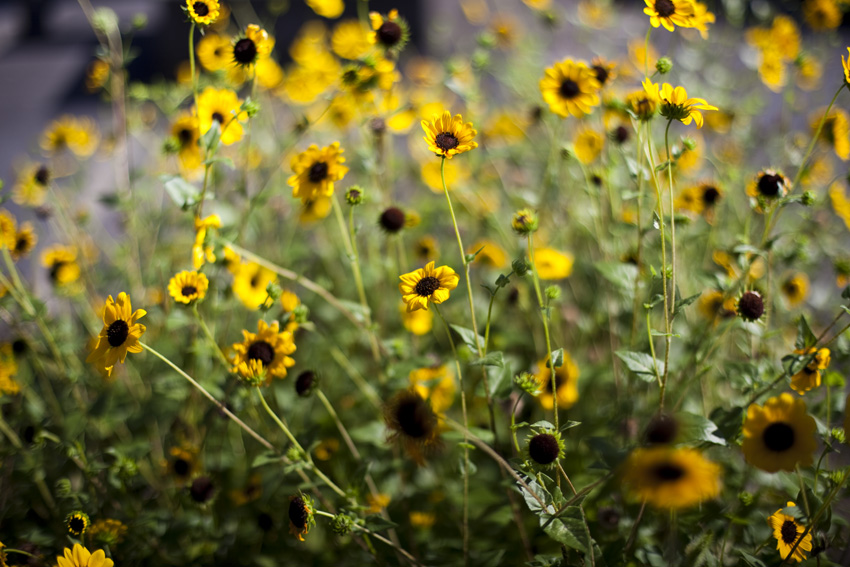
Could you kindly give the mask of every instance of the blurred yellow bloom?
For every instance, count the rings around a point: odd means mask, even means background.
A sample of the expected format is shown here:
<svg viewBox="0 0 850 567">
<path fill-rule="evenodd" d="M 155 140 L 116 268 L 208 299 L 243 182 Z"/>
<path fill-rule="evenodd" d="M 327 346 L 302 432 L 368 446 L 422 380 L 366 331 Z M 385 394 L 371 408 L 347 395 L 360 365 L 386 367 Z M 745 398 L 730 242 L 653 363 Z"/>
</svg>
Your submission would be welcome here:
<svg viewBox="0 0 850 567">
<path fill-rule="evenodd" d="M 429 189 L 436 193 L 443 193 L 443 187 L 441 173 L 441 161 L 430 160 L 422 165 L 420 171 L 422 180 Z M 445 177 L 447 186 L 450 191 L 458 185 L 469 178 L 469 170 L 467 165 L 463 162 L 459 163 L 452 161 L 445 162 Z"/>
<path fill-rule="evenodd" d="M 558 280 L 570 277 L 574 261 L 572 254 L 567 253 L 563 253 L 554 249 L 543 247 L 535 250 L 534 257 L 534 262 L 539 278 L 545 280 Z"/>
<path fill-rule="evenodd" d="M 242 263 L 234 276 L 232 287 L 234 293 L 247 309 L 252 310 L 256 310 L 268 300 L 267 288 L 268 284 L 276 281 L 277 277 L 275 273 L 260 265 L 255 263 Z"/>
<path fill-rule="evenodd" d="M 306 0 L 307 5 L 318 15 L 330 19 L 335 19 L 341 16 L 344 10 L 344 5 L 343 0 Z"/>
<path fill-rule="evenodd" d="M 829 195 L 833 208 L 836 213 L 844 222 L 846 227 L 850 230 L 850 202 L 840 182 L 836 181 L 829 187 Z"/>
<path fill-rule="evenodd" d="M 208 33 L 202 37 L 196 48 L 196 53 L 202 66 L 209 71 L 215 72 L 227 68 L 233 64 L 231 46 L 233 41 L 229 37 L 213 33 Z"/>
<path fill-rule="evenodd" d="M 850 158 L 850 118 L 844 110 L 834 107 L 824 119 L 824 108 L 812 115 L 810 123 L 813 135 L 823 119 L 824 120 L 819 138 L 833 148 L 836 154 L 841 160 L 846 161 Z"/>
<path fill-rule="evenodd" d="M 193 266 L 196 271 L 203 266 L 205 262 L 215 262 L 216 258 L 213 251 L 213 247 L 206 244 L 206 235 L 209 228 L 221 228 L 221 221 L 218 215 L 214 214 L 201 219 L 195 219 L 195 226 L 196 236 L 192 251 Z"/>
<path fill-rule="evenodd" d="M 433 320 L 434 316 L 432 311 L 428 310 L 423 310 L 407 311 L 405 304 L 401 304 L 400 307 L 402 322 L 405 329 L 415 335 L 420 336 L 427 334 L 433 329 Z"/>
<path fill-rule="evenodd" d="M 422 398 L 429 400 L 433 411 L 438 415 L 443 414 L 452 405 L 456 390 L 455 377 L 452 371 L 445 365 L 440 365 L 433 367 L 423 367 L 410 372 L 409 379 L 412 386 Z"/>
<path fill-rule="evenodd" d="M 801 304 L 808 297 L 810 284 L 808 276 L 801 272 L 792 275 L 785 279 L 781 286 L 781 291 L 791 307 L 793 308 Z"/>
<path fill-rule="evenodd" d="M 815 31 L 828 31 L 836 29 L 842 22 L 843 14 L 835 0 L 804 0 L 802 7 L 803 18 L 810 28 Z"/>
<path fill-rule="evenodd" d="M 41 206 L 45 201 L 51 179 L 50 169 L 46 165 L 37 163 L 29 163 L 23 167 L 17 175 L 16 182 L 12 190 L 12 199 L 16 204 L 34 207 Z"/>
<path fill-rule="evenodd" d="M 354 60 L 367 53 L 371 45 L 367 32 L 358 20 L 346 20 L 338 24 L 335 28 L 331 37 L 331 46 L 334 53 L 343 58 Z"/>
<path fill-rule="evenodd" d="M 589 129 L 581 129 L 577 135 L 574 142 L 574 152 L 578 160 L 584 165 L 588 165 L 596 160 L 601 153 L 604 146 L 605 139 L 599 132 Z"/>
<path fill-rule="evenodd" d="M 100 138 L 100 134 L 94 121 L 88 117 L 77 117 L 66 114 L 50 124 L 43 134 L 41 140 L 41 146 L 48 154 L 61 152 L 66 149 L 70 151 L 78 157 L 90 157 L 96 149 Z"/>
<path fill-rule="evenodd" d="M 505 268 L 508 264 L 508 256 L 504 249 L 495 242 L 487 239 L 476 240 L 472 245 L 468 247 L 466 253 L 471 254 L 480 251 L 476 257 L 475 261 L 496 269 Z"/>
<path fill-rule="evenodd" d="M 213 123 L 217 123 L 221 131 L 220 138 L 223 145 L 231 145 L 241 140 L 244 130 L 240 121 L 247 120 L 247 113 L 239 112 L 242 102 L 234 91 L 227 89 L 217 89 L 213 87 L 208 87 L 198 96 L 198 106 L 197 111 L 199 131 L 201 136 L 205 135 L 212 127 Z"/>
</svg>

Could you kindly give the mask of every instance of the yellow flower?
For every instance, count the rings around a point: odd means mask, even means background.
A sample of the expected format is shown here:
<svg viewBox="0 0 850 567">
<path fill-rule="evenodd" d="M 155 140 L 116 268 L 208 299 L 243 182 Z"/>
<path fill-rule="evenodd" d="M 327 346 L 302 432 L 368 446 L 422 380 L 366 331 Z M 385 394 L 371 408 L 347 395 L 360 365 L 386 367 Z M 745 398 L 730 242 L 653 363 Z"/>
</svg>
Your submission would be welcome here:
<svg viewBox="0 0 850 567">
<path fill-rule="evenodd" d="M 27 222 L 22 225 L 16 234 L 10 250 L 13 259 L 17 260 L 29 254 L 35 246 L 38 240 L 37 236 L 31 223 Z"/>
<path fill-rule="evenodd" d="M 792 308 L 797 306 L 807 298 L 810 286 L 808 276 L 803 273 L 796 273 L 785 280 L 781 286 L 781 291 Z"/>
<path fill-rule="evenodd" d="M 806 530 L 804 525 L 800 524 L 794 517 L 782 513 L 782 509 L 780 509 L 768 518 L 768 523 L 773 531 L 774 536 L 777 540 L 777 548 L 783 560 L 787 560 L 791 550 L 797 544 L 791 559 L 797 562 L 802 562 L 806 560 L 806 552 L 811 552 L 812 548 L 812 536 L 811 532 L 807 533 L 805 537 L 801 540 L 799 539 Z M 788 501 L 785 507 L 797 507 L 794 502 Z"/>
<path fill-rule="evenodd" d="M 106 558 L 104 550 L 96 550 L 93 554 L 86 548 L 79 544 L 75 544 L 72 549 L 64 548 L 64 557 L 56 557 L 57 567 L 113 567 L 114 563 L 113 560 Z"/>
<path fill-rule="evenodd" d="M 803 18 L 812 30 L 817 31 L 828 31 L 836 29 L 841 23 L 843 16 L 842 12 L 834 0 L 804 0 L 802 7 Z"/>
<path fill-rule="evenodd" d="M 569 253 L 563 253 L 554 249 L 545 247 L 535 250 L 534 256 L 534 263 L 539 278 L 546 280 L 559 280 L 569 277 L 572 271 L 574 261 L 574 257 Z"/>
<path fill-rule="evenodd" d="M 446 366 L 440 365 L 435 367 L 425 367 L 416 369 L 410 372 L 409 377 L 411 385 L 420 396 L 429 401 L 432 409 L 438 415 L 444 414 L 453 403 L 456 389 L 454 373 Z"/>
<path fill-rule="evenodd" d="M 168 290 L 172 298 L 179 303 L 190 304 L 205 297 L 209 282 L 207 277 L 203 273 L 199 273 L 195 271 L 184 271 L 175 274 L 169 281 Z"/>
<path fill-rule="evenodd" d="M 282 290 L 280 297 L 281 305 L 285 313 L 291 313 L 301 304 L 301 300 L 294 292 L 287 290 Z"/>
<path fill-rule="evenodd" d="M 733 317 L 736 312 L 736 308 L 735 299 L 731 297 L 724 299 L 724 294 L 718 290 L 711 290 L 703 293 L 698 300 L 697 307 L 700 314 L 708 320 L 717 323 L 721 318 L 726 319 Z"/>
<path fill-rule="evenodd" d="M 290 533 L 296 536 L 299 541 L 304 541 L 304 537 L 315 524 L 314 512 L 312 500 L 306 495 L 300 493 L 291 497 L 288 509 L 288 515 L 290 522 Z"/>
<path fill-rule="evenodd" d="M 4 393 L 10 395 L 17 395 L 20 391 L 20 384 L 14 378 L 18 371 L 18 367 L 14 355 L 11 343 L 5 343 L 0 346 L 0 393 Z"/>
<path fill-rule="evenodd" d="M 409 28 L 405 20 L 399 17 L 398 10 L 394 9 L 384 16 L 376 12 L 369 13 L 370 23 L 373 31 L 369 35 L 369 39 L 372 44 L 378 45 L 388 51 L 398 53 L 409 40 Z"/>
<path fill-rule="evenodd" d="M 541 11 L 549 8 L 551 4 L 551 0 L 523 0 L 523 3 L 535 10 Z"/>
<path fill-rule="evenodd" d="M 423 310 L 408 311 L 404 303 L 399 306 L 401 312 L 402 322 L 406 330 L 418 336 L 424 335 L 430 332 L 433 327 L 433 312 L 427 309 Z"/>
<path fill-rule="evenodd" d="M 772 200 L 784 197 L 791 185 L 790 181 L 781 172 L 770 169 L 760 171 L 758 175 L 747 185 L 746 191 L 748 195 L 754 198 L 763 198 L 767 200 Z"/>
<path fill-rule="evenodd" d="M 197 449 L 187 445 L 180 447 L 172 447 L 169 451 L 170 458 L 162 463 L 168 474 L 174 477 L 175 481 L 180 484 L 186 484 L 194 477 L 197 471 L 201 469 Z"/>
<path fill-rule="evenodd" d="M 538 84 L 543 98 L 552 112 L 563 118 L 570 116 L 581 117 L 591 112 L 591 107 L 599 105 L 600 101 L 598 91 L 601 87 L 595 71 L 583 62 L 566 59 L 546 69 L 544 76 Z"/>
<path fill-rule="evenodd" d="M 637 501 L 644 501 L 657 508 L 676 510 L 694 506 L 718 496 L 721 488 L 721 467 L 704 457 L 699 450 L 688 448 L 675 449 L 663 446 L 634 450 L 626 460 L 622 468 L 623 482 L 631 496 Z"/>
<path fill-rule="evenodd" d="M 335 19 L 341 16 L 344 10 L 344 5 L 343 0 L 306 0 L 307 5 L 318 15 L 330 19 Z"/>
<path fill-rule="evenodd" d="M 196 24 L 206 26 L 215 23 L 220 14 L 220 5 L 218 0 L 186 0 L 186 10 L 191 20 Z"/>
<path fill-rule="evenodd" d="M 708 33 L 707 24 L 713 24 L 716 19 L 714 14 L 708 10 L 707 6 L 700 2 L 694 2 L 694 14 L 690 20 L 690 26 L 698 30 L 703 39 L 708 39 Z"/>
<path fill-rule="evenodd" d="M 701 185 L 689 187 L 682 191 L 675 201 L 675 209 L 689 211 L 695 214 L 710 214 L 716 205 L 722 198 L 722 193 L 718 187 L 712 183 L 702 183 Z"/>
<path fill-rule="evenodd" d="M 12 199 L 16 204 L 34 207 L 40 206 L 44 203 L 48 190 L 51 178 L 51 174 L 50 170 L 46 165 L 35 163 L 31 163 L 22 168 L 17 177 L 16 183 L 12 191 Z"/>
<path fill-rule="evenodd" d="M 477 241 L 467 248 L 467 254 L 473 254 L 479 252 L 474 261 L 476 261 L 496 269 L 501 269 L 508 265 L 508 256 L 504 249 L 492 240 L 483 239 Z"/>
<path fill-rule="evenodd" d="M 651 97 L 661 101 L 661 115 L 672 120 L 680 120 L 683 124 L 688 125 L 693 121 L 699 129 L 703 124 L 703 117 L 700 110 L 717 110 L 717 107 L 711 106 L 703 98 L 689 98 L 684 87 L 674 87 L 668 83 L 664 83 L 659 89 L 659 84 L 654 84 L 648 78 L 643 81 L 644 88 Z"/>
<path fill-rule="evenodd" d="M 848 47 L 848 57 L 846 61 L 843 54 L 841 57 L 844 77 L 845 83 L 850 84 L 850 47 Z"/>
<path fill-rule="evenodd" d="M 589 129 L 583 129 L 577 135 L 574 142 L 574 152 L 578 160 L 584 165 L 588 165 L 597 159 L 601 153 L 604 146 L 604 138 L 599 132 Z"/>
<path fill-rule="evenodd" d="M 658 100 L 644 90 L 636 91 L 629 94 L 626 99 L 626 104 L 631 111 L 636 115 L 638 119 L 645 121 L 651 119 L 655 114 L 657 110 Z"/>
<path fill-rule="evenodd" d="M 119 362 L 123 364 L 128 353 L 140 353 L 143 349 L 139 341 L 146 329 L 145 325 L 135 322 L 146 314 L 146 310 L 140 309 L 133 312 L 130 297 L 125 293 L 121 291 L 116 302 L 110 295 L 106 301 L 103 313 L 103 327 L 97 338 L 97 342 L 93 350 L 87 358 L 86 362 L 95 363 L 98 368 L 104 370 L 107 376 L 111 376 L 114 365 Z"/>
<path fill-rule="evenodd" d="M 276 274 L 264 267 L 254 263 L 244 263 L 239 266 L 238 270 L 234 275 L 234 280 L 232 288 L 235 295 L 238 297 L 245 307 L 251 310 L 256 310 L 267 301 L 268 295 L 266 290 L 268 285 L 276 280 Z"/>
<path fill-rule="evenodd" d="M 127 526 L 118 520 L 108 518 L 98 520 L 94 522 L 88 533 L 91 540 L 113 547 L 122 542 L 127 532 Z"/>
<path fill-rule="evenodd" d="M 214 72 L 228 68 L 233 62 L 231 49 L 232 41 L 229 37 L 213 33 L 208 33 L 199 41 L 196 49 L 196 53 L 202 66 L 209 71 Z"/>
<path fill-rule="evenodd" d="M 410 525 L 413 527 L 419 529 L 430 529 L 436 522 L 436 515 L 432 512 L 412 511 L 409 513 Z"/>
<path fill-rule="evenodd" d="M 791 379 L 791 388 L 801 395 L 821 385 L 821 370 L 825 370 L 829 366 L 831 359 L 831 355 L 829 349 L 825 348 L 817 349 L 811 346 L 808 351 L 800 350 L 795 350 L 796 354 L 814 355 L 813 359 L 801 370 L 794 375 Z"/>
<path fill-rule="evenodd" d="M 824 121 L 820 134 L 820 139 L 833 148 L 836 154 L 841 160 L 846 161 L 850 158 L 850 119 L 844 110 L 837 108 L 833 108 L 824 120 L 823 118 L 824 112 L 821 111 L 814 116 L 811 123 L 812 133 L 816 131 L 822 120 Z"/>
<path fill-rule="evenodd" d="M 221 222 L 220 217 L 216 214 L 212 214 L 202 219 L 195 219 L 196 238 L 192 250 L 193 266 L 195 270 L 199 269 L 203 266 L 205 262 L 215 262 L 216 258 L 213 251 L 213 247 L 206 244 L 207 231 L 211 228 L 221 228 Z"/>
<path fill-rule="evenodd" d="M 836 181 L 829 187 L 829 194 L 832 205 L 836 213 L 844 222 L 849 231 L 850 229 L 850 201 L 844 191 L 840 182 Z"/>
<path fill-rule="evenodd" d="M 110 70 L 110 64 L 99 58 L 91 62 L 87 68 L 86 73 L 85 83 L 87 91 L 92 93 L 96 92 L 104 86 L 109 78 Z"/>
<path fill-rule="evenodd" d="M 10 249 L 14 247 L 15 239 L 17 232 L 17 222 L 14 216 L 6 209 L 0 209 L 0 247 L 4 246 L 10 248 Z"/>
<path fill-rule="evenodd" d="M 439 304 L 449 299 L 450 291 L 457 287 L 459 280 L 458 274 L 451 268 L 445 265 L 435 269 L 433 261 L 428 263 L 425 267 L 400 276 L 399 289 L 409 312 L 421 309 L 427 310 L 429 303 Z"/>
<path fill-rule="evenodd" d="M 180 112 L 172 125 L 171 134 L 178 143 L 178 157 L 181 168 L 187 172 L 192 172 L 199 169 L 202 165 L 202 161 L 201 150 L 199 144 L 200 135 L 197 117 L 187 112 Z"/>
<path fill-rule="evenodd" d="M 284 82 L 284 74 L 283 70 L 277 62 L 270 57 L 262 57 L 257 62 L 255 66 L 255 71 L 257 83 L 264 89 L 271 90 L 275 89 Z"/>
<path fill-rule="evenodd" d="M 662 26 L 669 31 L 674 31 L 676 25 L 685 28 L 694 27 L 692 19 L 695 14 L 694 3 L 690 0 L 645 0 L 646 6 L 644 13 L 650 16 L 650 22 L 652 26 L 656 28 Z"/>
<path fill-rule="evenodd" d="M 428 402 L 414 388 L 398 391 L 386 404 L 384 408 L 384 420 L 389 431 L 387 441 L 400 443 L 410 457 L 419 465 L 423 464 L 426 456 L 440 445 L 439 431 L 439 420 Z"/>
<path fill-rule="evenodd" d="M 231 145 L 241 140 L 244 132 L 243 127 L 239 120 L 247 120 L 247 113 L 239 112 L 242 102 L 234 91 L 227 89 L 217 89 L 213 87 L 208 87 L 198 96 L 198 107 L 197 111 L 199 131 L 201 136 L 205 135 L 210 129 L 214 122 L 218 124 L 221 131 L 221 143 L 225 145 Z"/>
<path fill-rule="evenodd" d="M 80 268 L 77 262 L 77 251 L 76 247 L 70 246 L 54 245 L 43 252 L 41 257 L 42 265 L 49 269 L 49 276 L 52 283 L 57 286 L 65 286 L 78 280 L 80 276 Z"/>
<path fill-rule="evenodd" d="M 477 134 L 471 122 L 464 123 L 462 117 L 459 113 L 453 117 L 448 110 L 444 110 L 442 115 L 434 115 L 430 121 L 422 120 L 421 125 L 426 134 L 424 138 L 428 145 L 429 150 L 440 156 L 451 159 L 455 155 L 477 148 L 478 144 L 473 139 Z"/>
<path fill-rule="evenodd" d="M 784 393 L 777 397 L 773 397 L 767 400 L 763 407 L 754 403 L 749 406 L 743 428 L 744 438 L 742 448 L 746 462 L 773 474 L 779 470 L 794 471 L 797 465 L 808 466 L 812 463 L 812 455 L 818 446 L 815 437 L 816 425 L 814 419 L 806 413 L 805 401 L 796 399 L 790 393 Z"/>
<path fill-rule="evenodd" d="M 329 438 L 321 441 L 314 451 L 316 458 L 322 461 L 329 461 L 338 450 L 340 446 L 339 440 L 335 438 Z"/>
<path fill-rule="evenodd" d="M 97 147 L 100 135 L 94 121 L 88 117 L 76 117 L 69 115 L 64 115 L 59 119 L 52 122 L 42 135 L 41 144 L 42 149 L 49 154 L 55 153 L 67 149 L 79 157 L 88 157 L 92 155 Z"/>
<path fill-rule="evenodd" d="M 820 82 L 822 75 L 822 66 L 819 60 L 814 57 L 806 55 L 801 55 L 797 62 L 798 72 L 798 76 L 797 83 L 800 88 L 804 90 L 811 91 L 817 90 L 820 86 Z"/>
<path fill-rule="evenodd" d="M 355 60 L 367 53 L 370 48 L 371 44 L 369 40 L 369 35 L 358 20 L 347 20 L 338 24 L 333 31 L 331 38 L 331 47 L 334 53 L 341 57 L 346 59 Z"/>
<path fill-rule="evenodd" d="M 293 175 L 289 177 L 288 183 L 293 189 L 293 197 L 301 199 L 304 204 L 319 197 L 329 197 L 333 194 L 335 181 L 340 181 L 348 171 L 348 167 L 342 166 L 346 159 L 340 155 L 344 152 L 338 141 L 328 146 L 321 148 L 314 144 L 308 147 L 308 149 L 292 158 L 291 163 Z"/>
<path fill-rule="evenodd" d="M 443 187 L 441 173 L 442 162 L 429 160 L 421 165 L 420 173 L 422 180 L 429 189 L 436 193 L 443 193 Z M 450 191 L 459 184 L 467 180 L 469 176 L 469 170 L 467 166 L 463 161 L 455 162 L 445 162 L 444 173 L 447 187 Z"/>
<path fill-rule="evenodd" d="M 295 363 L 294 359 L 289 356 L 296 351 L 292 333 L 288 331 L 280 331 L 279 324 L 276 320 L 270 325 L 262 320 L 258 320 L 258 333 L 252 333 L 243 329 L 243 342 L 231 345 L 234 352 L 232 371 L 239 374 L 241 378 L 253 385 L 268 384 L 273 377 L 282 378 L 286 377 L 288 367 L 292 367 Z"/>
<path fill-rule="evenodd" d="M 246 29 L 244 36 L 234 39 L 232 50 L 232 60 L 236 65 L 249 69 L 260 59 L 269 56 L 275 44 L 275 40 L 269 36 L 266 30 L 255 24 L 249 24 Z"/>
<path fill-rule="evenodd" d="M 370 507 L 366 510 L 371 514 L 378 514 L 388 506 L 391 501 L 391 497 L 387 494 L 383 493 L 379 493 L 375 495 L 369 494 L 367 496 L 367 502 Z"/>
<path fill-rule="evenodd" d="M 332 202 L 330 198 L 323 196 L 318 196 L 302 203 L 302 207 L 299 213 L 299 222 L 306 224 L 318 221 L 327 217 L 330 213 L 332 206 Z"/>
<path fill-rule="evenodd" d="M 577 365 L 568 353 L 564 352 L 562 365 L 555 369 L 555 384 L 557 395 L 558 408 L 569 409 L 575 404 L 579 397 L 577 383 L 580 373 Z M 543 408 L 547 410 L 553 410 L 555 399 L 552 387 L 551 370 L 546 364 L 546 360 L 540 360 L 534 374 L 540 389 L 537 398 Z"/>
</svg>

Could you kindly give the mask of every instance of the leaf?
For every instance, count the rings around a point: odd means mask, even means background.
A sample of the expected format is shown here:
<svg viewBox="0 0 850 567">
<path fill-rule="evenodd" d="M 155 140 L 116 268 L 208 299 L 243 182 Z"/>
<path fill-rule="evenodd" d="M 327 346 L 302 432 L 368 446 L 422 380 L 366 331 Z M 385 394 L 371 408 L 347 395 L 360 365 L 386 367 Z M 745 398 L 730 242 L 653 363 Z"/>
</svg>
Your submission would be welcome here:
<svg viewBox="0 0 850 567">
<path fill-rule="evenodd" d="M 654 360 L 649 354 L 631 351 L 620 350 L 614 353 L 626 364 L 626 366 L 632 371 L 645 381 L 650 382 L 654 381 L 656 377 L 655 364 L 658 369 L 658 374 L 663 374 L 664 370 L 663 362 Z"/>
<path fill-rule="evenodd" d="M 780 510 L 781 513 L 791 517 L 798 520 L 802 520 L 805 519 L 805 512 L 802 507 L 794 506 L 786 506 Z M 798 501 L 802 501 L 799 492 L 798 493 Z"/>
<path fill-rule="evenodd" d="M 494 366 L 488 368 L 487 371 L 490 391 L 489 392 L 490 397 L 494 399 L 504 399 L 510 396 L 513 382 L 511 368 L 509 364 L 504 364 L 502 367 Z"/>
<path fill-rule="evenodd" d="M 639 268 L 633 264 L 620 262 L 597 262 L 594 266 L 600 274 L 604 278 L 625 292 L 633 293 L 634 289 L 634 283 L 639 274 Z"/>
<path fill-rule="evenodd" d="M 199 190 L 179 176 L 171 176 L 165 175 L 160 177 L 164 185 L 166 191 L 175 203 L 182 208 L 189 207 L 197 204 L 200 194 Z"/>
<path fill-rule="evenodd" d="M 675 318 L 681 310 L 693 303 L 700 297 L 701 293 L 696 294 L 685 298 L 677 298 L 674 305 L 673 316 Z M 678 296 L 678 290 L 677 293 Z"/>
<path fill-rule="evenodd" d="M 580 508 L 577 506 L 570 506 L 557 517 L 553 519 L 552 514 L 544 513 L 540 515 L 540 523 L 541 527 L 545 525 L 544 531 L 553 539 L 569 548 L 575 549 L 587 553 L 587 547 L 583 541 L 585 534 L 585 529 Z"/>
<path fill-rule="evenodd" d="M 396 527 L 398 524 L 389 520 L 387 520 L 380 515 L 376 514 L 372 514 L 365 517 L 364 522 L 366 528 L 373 532 L 377 532 Z"/>
<path fill-rule="evenodd" d="M 710 420 L 700 415 L 684 412 L 675 414 L 676 421 L 679 429 L 677 437 L 677 441 L 683 442 L 694 441 L 700 441 L 720 445 L 726 445 L 726 440 L 714 434 L 718 429 L 718 426 Z"/>
<path fill-rule="evenodd" d="M 563 432 L 567 430 L 575 427 L 581 424 L 581 423 L 582 422 L 569 420 L 569 421 L 560 424 L 560 432 Z"/>
<path fill-rule="evenodd" d="M 455 325 L 450 325 L 451 328 L 472 351 L 477 352 L 477 344 L 484 344 L 484 339 L 481 335 L 477 335 L 473 330 Z M 479 343 L 476 343 L 476 335 L 478 338 Z"/>
<path fill-rule="evenodd" d="M 817 341 L 816 337 L 813 333 L 805 317 L 801 315 L 798 321 L 798 329 L 797 338 L 795 344 L 795 348 L 799 350 L 807 349 L 815 345 Z"/>
<path fill-rule="evenodd" d="M 552 365 L 548 360 L 545 367 L 549 368 L 553 367 L 557 369 L 562 366 L 564 362 L 564 352 L 563 348 L 560 348 L 551 352 L 550 358 Z"/>
<path fill-rule="evenodd" d="M 804 355 L 790 354 L 781 359 L 785 372 L 788 376 L 792 376 L 796 374 L 806 367 L 812 355 Z"/>
<path fill-rule="evenodd" d="M 766 567 L 762 561 L 755 557 L 739 549 L 739 553 L 744 560 L 749 566 L 754 567 Z"/>
<path fill-rule="evenodd" d="M 469 363 L 470 366 L 487 366 L 504 367 L 504 354 L 500 351 L 488 352 L 484 357 L 482 357 Z"/>
<path fill-rule="evenodd" d="M 839 372 L 831 371 L 825 374 L 825 381 L 829 387 L 838 387 L 842 389 L 846 386 L 846 382 L 843 376 Z"/>
<path fill-rule="evenodd" d="M 602 437 L 590 437 L 585 443 L 601 457 L 601 461 L 598 461 L 591 467 L 603 470 L 613 470 L 618 467 L 628 454 L 628 451 L 613 444 L 608 438 Z"/>
<path fill-rule="evenodd" d="M 281 461 L 281 456 L 271 451 L 267 451 L 259 455 L 254 458 L 251 464 L 251 468 L 257 467 L 272 463 L 277 463 Z"/>
</svg>

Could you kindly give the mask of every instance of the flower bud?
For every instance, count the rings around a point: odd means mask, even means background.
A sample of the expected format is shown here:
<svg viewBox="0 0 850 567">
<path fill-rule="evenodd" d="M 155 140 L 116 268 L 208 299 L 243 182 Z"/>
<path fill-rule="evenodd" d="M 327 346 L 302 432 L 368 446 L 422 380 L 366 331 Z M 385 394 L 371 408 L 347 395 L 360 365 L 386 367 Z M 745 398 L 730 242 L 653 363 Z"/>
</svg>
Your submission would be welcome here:
<svg viewBox="0 0 850 567">
<path fill-rule="evenodd" d="M 364 192 L 362 188 L 357 185 L 353 185 L 346 191 L 345 198 L 347 203 L 352 206 L 360 205 L 364 199 Z"/>
<path fill-rule="evenodd" d="M 539 223 L 536 213 L 530 209 L 522 209 L 514 213 L 511 224 L 514 231 L 521 235 L 527 235 L 536 231 Z"/>
<path fill-rule="evenodd" d="M 656 63 L 656 70 L 661 74 L 667 74 L 672 70 L 673 64 L 671 59 L 665 56 L 658 59 Z"/>
</svg>

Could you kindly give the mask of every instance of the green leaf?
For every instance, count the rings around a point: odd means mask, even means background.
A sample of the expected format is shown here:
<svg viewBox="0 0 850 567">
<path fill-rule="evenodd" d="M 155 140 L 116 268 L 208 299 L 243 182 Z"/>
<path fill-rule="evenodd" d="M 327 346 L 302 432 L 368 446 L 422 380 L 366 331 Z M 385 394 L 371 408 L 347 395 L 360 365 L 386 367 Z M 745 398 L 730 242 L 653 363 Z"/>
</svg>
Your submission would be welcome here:
<svg viewBox="0 0 850 567">
<path fill-rule="evenodd" d="M 493 351 L 495 352 L 490 352 L 482 358 L 472 361 L 468 364 L 471 366 L 493 366 L 502 368 L 505 365 L 503 352 L 499 351 Z"/>
<path fill-rule="evenodd" d="M 366 528 L 373 532 L 377 532 L 396 527 L 398 524 L 389 520 L 384 519 L 381 515 L 375 514 L 364 517 L 364 524 Z"/>
<path fill-rule="evenodd" d="M 802 507 L 794 506 L 786 506 L 780 510 L 781 513 L 791 517 L 798 520 L 802 520 L 805 519 L 805 512 Z M 798 496 L 799 498 L 799 491 Z"/>
<path fill-rule="evenodd" d="M 806 367 L 812 355 L 806 355 L 790 354 L 781 359 L 784 369 L 787 375 L 792 376 L 796 374 Z"/>
<path fill-rule="evenodd" d="M 673 316 L 675 318 L 681 310 L 693 303 L 700 297 L 701 293 L 696 294 L 685 298 L 677 298 L 674 305 Z M 677 295 L 678 297 L 678 290 Z"/>
<path fill-rule="evenodd" d="M 513 382 L 511 368 L 509 364 L 505 364 L 500 367 L 496 366 L 492 366 L 487 369 L 490 390 L 489 393 L 492 399 L 504 399 L 510 396 Z"/>
<path fill-rule="evenodd" d="M 629 295 L 633 294 L 635 282 L 639 275 L 639 268 L 633 264 L 621 262 L 597 262 L 594 266 L 603 278 L 607 280 Z"/>
<path fill-rule="evenodd" d="M 251 468 L 257 467 L 272 463 L 279 463 L 281 460 L 281 456 L 271 451 L 267 451 L 259 455 L 254 458 L 251 464 Z"/>
<path fill-rule="evenodd" d="M 585 536 L 585 528 L 580 509 L 578 506 L 570 506 L 557 517 L 553 518 L 552 514 L 546 513 L 540 514 L 540 523 L 541 527 L 545 525 L 544 531 L 553 539 L 569 548 L 578 550 L 585 553 L 587 552 L 587 547 L 584 542 Z"/>
<path fill-rule="evenodd" d="M 478 337 L 480 344 L 484 345 L 484 339 L 481 335 L 477 335 L 473 330 L 455 325 L 450 325 L 451 328 L 472 351 L 477 352 L 476 336 Z"/>
<path fill-rule="evenodd" d="M 563 432 L 567 430 L 575 427 L 581 424 L 581 422 L 577 421 L 570 420 L 568 421 L 560 424 L 560 432 Z"/>
<path fill-rule="evenodd" d="M 848 287 L 845 287 L 841 294 L 841 297 L 845 299 L 850 299 L 850 285 L 846 286 Z"/>
<path fill-rule="evenodd" d="M 601 460 L 591 465 L 591 468 L 606 470 L 614 470 L 620 465 L 627 455 L 628 451 L 620 447 L 613 444 L 608 438 L 602 437 L 591 437 L 586 440 L 586 444 L 600 456 Z"/>
<path fill-rule="evenodd" d="M 556 369 L 562 366 L 564 362 L 564 352 L 563 348 L 559 348 L 551 353 L 550 359 L 552 363 L 551 365 L 547 360 L 546 368 L 550 368 L 554 366 Z"/>
<path fill-rule="evenodd" d="M 710 420 L 700 415 L 684 412 L 676 413 L 675 417 L 678 427 L 677 441 L 682 442 L 698 441 L 710 443 L 718 445 L 726 445 L 726 440 L 714 434 L 718 430 L 718 426 Z"/>
<path fill-rule="evenodd" d="M 805 317 L 801 315 L 798 321 L 798 329 L 797 338 L 795 344 L 796 349 L 802 350 L 803 349 L 807 349 L 815 345 L 817 341 L 816 337 L 813 333 Z"/>
<path fill-rule="evenodd" d="M 524 486 L 518 483 L 519 489 L 530 511 L 534 513 L 539 513 L 545 511 L 538 500 L 548 505 L 552 499 L 542 486 L 536 481 L 527 476 L 522 475 L 530 491 Z"/>
<path fill-rule="evenodd" d="M 235 169 L 235 165 L 233 159 L 229 157 L 223 156 L 218 157 L 214 157 L 207 160 L 202 163 L 205 165 L 212 165 L 216 163 L 221 163 L 227 166 L 231 169 Z"/>
<path fill-rule="evenodd" d="M 751 567 L 767 567 L 762 561 L 755 557 L 739 549 L 739 553 L 746 563 L 748 565 Z"/>
<path fill-rule="evenodd" d="M 183 209 L 197 204 L 200 194 L 199 190 L 179 176 L 172 176 L 164 175 L 159 178 L 163 183 L 166 191 L 174 202 Z"/>
<path fill-rule="evenodd" d="M 838 387 L 843 389 L 847 383 L 844 378 L 839 372 L 831 371 L 827 373 L 826 372 L 825 381 L 829 387 Z"/>
<path fill-rule="evenodd" d="M 631 371 L 647 382 L 653 382 L 656 378 L 655 364 L 657 364 L 658 374 L 663 374 L 664 370 L 663 362 L 659 361 L 653 361 L 653 359 L 649 354 L 631 351 L 620 350 L 615 352 L 616 356 L 622 360 Z"/>
</svg>

